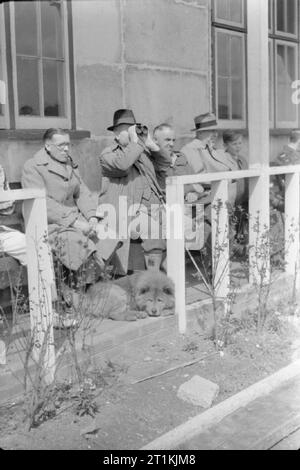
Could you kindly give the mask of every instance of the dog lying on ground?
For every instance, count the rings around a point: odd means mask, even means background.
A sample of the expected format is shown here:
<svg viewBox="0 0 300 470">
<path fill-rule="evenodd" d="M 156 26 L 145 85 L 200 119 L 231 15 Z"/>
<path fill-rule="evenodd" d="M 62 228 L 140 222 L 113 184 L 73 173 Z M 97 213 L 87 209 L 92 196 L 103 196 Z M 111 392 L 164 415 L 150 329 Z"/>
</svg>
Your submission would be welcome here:
<svg viewBox="0 0 300 470">
<path fill-rule="evenodd" d="M 161 272 L 149 271 L 138 273 L 110 282 L 105 282 L 101 281 L 89 287 L 84 297 L 84 304 L 81 309 L 84 313 L 97 317 L 109 318 L 113 320 L 118 320 L 133 321 L 140 318 L 164 316 L 174 314 L 175 300 L 175 293 L 173 281 Z"/>
</svg>

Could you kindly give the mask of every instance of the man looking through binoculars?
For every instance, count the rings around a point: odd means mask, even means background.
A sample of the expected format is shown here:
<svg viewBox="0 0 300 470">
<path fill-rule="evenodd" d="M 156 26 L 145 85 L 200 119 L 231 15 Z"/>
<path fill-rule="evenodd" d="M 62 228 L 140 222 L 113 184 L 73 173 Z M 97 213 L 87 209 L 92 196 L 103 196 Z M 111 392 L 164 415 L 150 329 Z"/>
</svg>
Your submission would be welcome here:
<svg viewBox="0 0 300 470">
<path fill-rule="evenodd" d="M 119 201 L 121 196 L 127 198 L 127 206 L 131 208 L 134 204 L 137 209 L 129 222 L 128 236 L 123 245 L 118 252 L 119 266 L 119 274 L 126 274 L 128 270 L 128 261 L 130 242 L 130 238 L 141 238 L 145 257 L 146 267 L 150 268 L 150 254 L 156 254 L 156 264 L 152 267 L 159 270 L 166 247 L 165 236 L 161 232 L 156 239 L 150 238 L 148 229 L 151 225 L 151 219 L 155 218 L 160 226 L 160 210 L 155 215 L 151 209 L 160 206 L 163 201 L 163 192 L 157 181 L 153 164 L 150 158 L 152 152 L 158 152 L 159 148 L 152 139 L 146 127 L 136 122 L 133 112 L 129 109 L 121 109 L 114 112 L 113 125 L 107 128 L 115 134 L 115 143 L 103 151 L 100 157 L 100 162 L 102 169 L 102 183 L 98 209 L 101 214 L 101 204 L 112 204 L 116 210 L 117 221 L 119 221 Z M 137 218 L 140 223 L 138 231 L 135 222 Z M 143 227 L 147 227 L 146 231 Z"/>
</svg>

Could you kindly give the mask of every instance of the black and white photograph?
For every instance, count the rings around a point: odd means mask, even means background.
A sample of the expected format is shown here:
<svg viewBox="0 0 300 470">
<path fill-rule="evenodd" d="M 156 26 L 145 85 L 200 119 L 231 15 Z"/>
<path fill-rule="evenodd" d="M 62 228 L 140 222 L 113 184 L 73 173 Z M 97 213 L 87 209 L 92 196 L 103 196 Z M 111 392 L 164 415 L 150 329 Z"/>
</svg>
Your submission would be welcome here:
<svg viewBox="0 0 300 470">
<path fill-rule="evenodd" d="M 142 466 L 194 466 L 201 463 L 200 450 L 300 450 L 300 0 L 50 0 L 22 1 L 0 0 L 0 450 L 93 450 L 94 461 L 101 465 Z"/>
</svg>

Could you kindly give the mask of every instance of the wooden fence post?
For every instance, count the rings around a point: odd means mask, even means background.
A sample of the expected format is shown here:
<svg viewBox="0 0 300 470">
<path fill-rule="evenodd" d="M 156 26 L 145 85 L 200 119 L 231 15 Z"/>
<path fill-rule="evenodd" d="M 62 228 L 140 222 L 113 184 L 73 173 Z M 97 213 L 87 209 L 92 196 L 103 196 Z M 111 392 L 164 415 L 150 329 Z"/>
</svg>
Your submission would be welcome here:
<svg viewBox="0 0 300 470">
<path fill-rule="evenodd" d="M 167 275 L 174 281 L 175 287 L 175 310 L 178 317 L 178 322 L 179 332 L 183 334 L 186 332 L 186 316 L 185 293 L 185 250 L 184 227 L 184 185 L 177 183 L 170 178 L 167 178 L 166 191 L 166 226 L 167 248 Z"/>
<path fill-rule="evenodd" d="M 228 202 L 228 180 L 223 180 L 212 183 L 211 223 L 212 237 L 212 253 L 213 269 L 214 295 L 218 298 L 225 300 L 227 299 L 230 289 L 229 264 L 229 225 L 227 204 Z"/>
<path fill-rule="evenodd" d="M 55 353 L 53 331 L 52 302 L 51 297 L 51 285 L 54 281 L 49 248 L 47 241 L 48 232 L 47 229 L 47 213 L 45 196 L 37 198 L 24 200 L 24 212 L 26 235 L 28 263 L 28 282 L 30 305 L 31 331 L 34 342 L 33 356 L 39 367 L 44 367 L 44 378 L 47 383 L 51 383 L 54 379 L 55 365 Z"/>
<path fill-rule="evenodd" d="M 299 173 L 285 174 L 285 271 L 290 274 L 297 276 L 295 280 L 295 284 L 298 288 L 299 280 L 299 213 L 300 191 L 300 180 Z"/>
<path fill-rule="evenodd" d="M 270 279 L 270 262 L 269 229 L 270 223 L 269 200 L 269 175 L 266 173 L 256 178 L 250 178 L 249 183 L 249 280 L 250 284 L 261 285 L 261 286 L 269 283 Z"/>
</svg>

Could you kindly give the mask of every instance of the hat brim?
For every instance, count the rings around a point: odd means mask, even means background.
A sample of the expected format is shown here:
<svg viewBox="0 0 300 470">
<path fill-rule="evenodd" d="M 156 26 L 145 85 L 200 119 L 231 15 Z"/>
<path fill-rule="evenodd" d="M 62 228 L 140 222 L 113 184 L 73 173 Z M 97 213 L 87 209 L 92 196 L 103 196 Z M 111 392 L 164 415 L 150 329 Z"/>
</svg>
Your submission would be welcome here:
<svg viewBox="0 0 300 470">
<path fill-rule="evenodd" d="M 199 131 L 214 130 L 219 130 L 217 126 L 216 125 L 212 125 L 212 126 L 203 127 L 191 129 L 191 131 Z"/>
<path fill-rule="evenodd" d="M 127 125 L 131 126 L 136 125 L 140 125 L 140 123 L 130 123 L 122 122 L 124 123 L 120 123 L 114 126 L 114 125 L 107 128 L 107 130 L 112 131 L 117 127 L 120 125 Z"/>
</svg>

